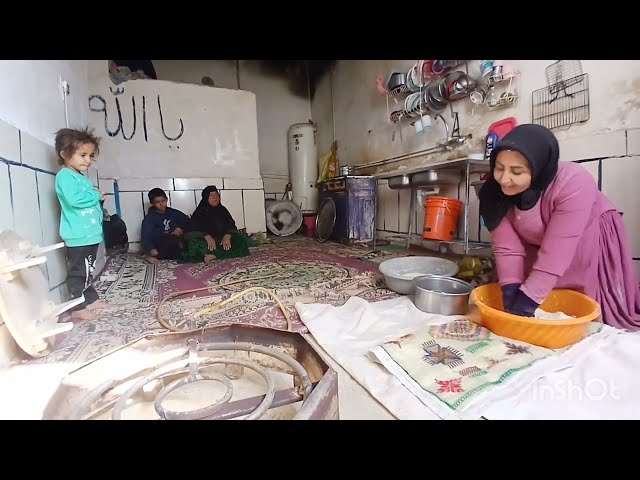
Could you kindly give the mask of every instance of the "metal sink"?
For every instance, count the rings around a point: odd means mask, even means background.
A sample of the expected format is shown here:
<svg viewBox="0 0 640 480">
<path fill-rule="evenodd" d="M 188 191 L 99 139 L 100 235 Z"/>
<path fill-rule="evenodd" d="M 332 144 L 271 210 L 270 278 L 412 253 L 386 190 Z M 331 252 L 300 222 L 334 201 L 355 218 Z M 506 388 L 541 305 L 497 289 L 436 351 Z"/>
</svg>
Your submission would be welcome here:
<svg viewBox="0 0 640 480">
<path fill-rule="evenodd" d="M 460 181 L 460 177 L 459 173 L 455 171 L 431 170 L 414 174 L 411 179 L 412 186 L 417 187 L 428 186 L 457 185 Z"/>
<path fill-rule="evenodd" d="M 389 188 L 393 189 L 397 189 L 410 188 L 411 186 L 411 175 L 403 175 L 389 178 L 388 182 Z"/>
<path fill-rule="evenodd" d="M 460 178 L 459 173 L 455 171 L 430 170 L 424 172 L 416 173 L 411 175 L 407 174 L 389 178 L 388 182 L 389 188 L 396 189 L 415 188 L 429 186 L 456 185 L 460 182 Z"/>
</svg>

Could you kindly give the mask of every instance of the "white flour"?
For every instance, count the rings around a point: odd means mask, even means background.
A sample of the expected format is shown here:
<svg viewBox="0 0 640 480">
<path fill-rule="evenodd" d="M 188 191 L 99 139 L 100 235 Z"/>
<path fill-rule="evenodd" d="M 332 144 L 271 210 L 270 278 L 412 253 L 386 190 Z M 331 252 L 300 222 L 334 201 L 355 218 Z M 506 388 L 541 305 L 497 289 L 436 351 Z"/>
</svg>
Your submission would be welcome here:
<svg viewBox="0 0 640 480">
<path fill-rule="evenodd" d="M 411 280 L 418 277 L 426 275 L 428 275 L 424 273 L 418 272 L 404 273 L 404 272 L 399 275 L 404 279 Z"/>
<path fill-rule="evenodd" d="M 550 313 L 538 308 L 534 314 L 536 319 L 549 320 L 553 321 L 573 319 L 575 317 L 567 315 L 563 312 Z"/>
</svg>

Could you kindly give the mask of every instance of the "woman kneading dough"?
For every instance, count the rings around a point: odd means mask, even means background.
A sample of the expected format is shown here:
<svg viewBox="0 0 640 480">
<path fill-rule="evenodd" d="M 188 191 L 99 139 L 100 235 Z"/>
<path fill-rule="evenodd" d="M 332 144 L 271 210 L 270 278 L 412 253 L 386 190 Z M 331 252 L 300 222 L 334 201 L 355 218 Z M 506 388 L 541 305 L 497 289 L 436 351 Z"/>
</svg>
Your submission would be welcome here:
<svg viewBox="0 0 640 480">
<path fill-rule="evenodd" d="M 502 289 L 505 311 L 516 315 L 533 317 L 536 310 L 553 289 L 570 289 L 581 292 L 597 301 L 601 306 L 603 322 L 611 326 L 632 331 L 640 330 L 640 288 L 621 213 L 598 188 L 591 174 L 581 165 L 571 162 L 559 162 L 559 143 L 551 131 L 539 125 L 525 124 L 516 127 L 501 139 L 491 153 L 490 162 L 491 175 L 480 191 L 480 214 L 491 235 L 499 282 Z"/>
</svg>

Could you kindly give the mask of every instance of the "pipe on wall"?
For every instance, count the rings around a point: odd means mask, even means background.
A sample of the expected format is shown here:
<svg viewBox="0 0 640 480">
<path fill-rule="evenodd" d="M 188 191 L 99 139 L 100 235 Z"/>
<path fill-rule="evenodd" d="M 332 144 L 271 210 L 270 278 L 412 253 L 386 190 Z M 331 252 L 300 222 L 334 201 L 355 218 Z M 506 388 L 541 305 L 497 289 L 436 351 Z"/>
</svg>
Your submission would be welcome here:
<svg viewBox="0 0 640 480">
<path fill-rule="evenodd" d="M 352 166 L 353 170 L 357 170 L 390 164 L 427 154 L 446 150 L 446 148 L 441 146 L 428 147 L 429 148 L 410 153 L 404 154 L 399 155 L 385 159 L 356 166 Z"/>
</svg>

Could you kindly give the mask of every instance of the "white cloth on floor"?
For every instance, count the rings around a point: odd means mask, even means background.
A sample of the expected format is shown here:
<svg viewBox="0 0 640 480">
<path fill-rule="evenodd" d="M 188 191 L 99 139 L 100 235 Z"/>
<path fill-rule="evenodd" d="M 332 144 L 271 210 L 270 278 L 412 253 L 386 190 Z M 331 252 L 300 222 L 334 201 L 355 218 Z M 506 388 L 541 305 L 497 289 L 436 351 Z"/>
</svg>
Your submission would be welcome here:
<svg viewBox="0 0 640 480">
<path fill-rule="evenodd" d="M 417 331 L 427 325 L 438 325 L 462 318 L 427 314 L 417 309 L 408 296 L 374 303 L 353 296 L 344 306 L 338 307 L 322 304 L 295 304 L 303 322 L 320 345 L 337 362 L 393 414 L 400 419 L 540 419 L 544 418 L 587 419 L 613 418 L 620 419 L 640 418 L 640 410 L 636 407 L 640 399 L 640 379 L 633 371 L 633 365 L 640 364 L 640 333 L 631 334 L 604 325 L 600 331 L 559 355 L 542 359 L 504 383 L 480 395 L 462 411 L 454 412 L 441 402 L 427 395 L 414 395 L 386 368 L 370 359 L 369 352 L 379 345 Z"/>
<path fill-rule="evenodd" d="M 294 304 L 301 319 L 315 339 L 334 360 L 339 364 L 395 416 L 400 419 L 439 419 L 439 417 L 427 408 L 401 384 L 399 380 L 386 369 L 368 358 L 368 352 L 379 344 L 396 339 L 404 335 L 414 332 L 428 324 L 436 325 L 446 323 L 456 318 L 463 318 L 428 314 L 418 310 L 408 297 L 400 297 L 379 302 L 371 303 L 358 297 L 351 297 L 342 307 L 336 307 L 325 304 Z"/>
<path fill-rule="evenodd" d="M 640 364 L 640 332 L 626 333 L 605 325 L 602 331 L 591 338 L 590 347 L 584 356 L 575 366 L 546 375 L 542 372 L 534 370 L 535 364 L 527 377 L 528 381 L 524 388 L 498 399 L 478 406 L 487 418 L 501 420 L 517 419 L 540 420 L 559 420 L 563 419 L 584 420 L 625 420 L 640 419 L 640 378 L 637 371 Z"/>
</svg>

